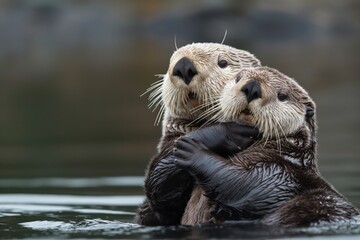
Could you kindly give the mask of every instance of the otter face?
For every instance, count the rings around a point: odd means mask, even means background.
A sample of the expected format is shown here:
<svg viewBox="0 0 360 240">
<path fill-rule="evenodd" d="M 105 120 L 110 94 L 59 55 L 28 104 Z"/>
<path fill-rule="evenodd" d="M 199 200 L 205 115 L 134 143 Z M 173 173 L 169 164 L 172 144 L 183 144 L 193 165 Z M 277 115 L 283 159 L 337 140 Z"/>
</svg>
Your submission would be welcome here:
<svg viewBox="0 0 360 240">
<path fill-rule="evenodd" d="M 236 78 L 235 80 L 229 82 L 224 88 L 219 101 L 220 109 L 220 113 L 224 121 L 240 121 L 245 122 L 258 128 L 263 133 L 264 137 L 268 138 L 285 136 L 294 132 L 302 126 L 309 125 L 313 131 L 315 123 L 315 104 L 305 90 L 294 80 L 274 69 L 263 67 L 253 68 L 243 69 Z"/>
<path fill-rule="evenodd" d="M 251 54 L 245 51 L 233 48 L 225 45 L 213 43 L 194 43 L 180 48 L 174 52 L 170 60 L 169 68 L 163 79 L 158 83 L 154 85 L 154 90 L 150 97 L 150 101 L 161 101 L 162 106 L 159 113 L 160 117 L 165 109 L 165 115 L 171 117 L 192 120 L 199 118 L 204 111 L 211 105 L 214 98 L 218 97 L 223 88 L 227 82 L 235 77 L 239 70 L 245 67 L 256 66 L 260 66 L 260 62 Z"/>
</svg>

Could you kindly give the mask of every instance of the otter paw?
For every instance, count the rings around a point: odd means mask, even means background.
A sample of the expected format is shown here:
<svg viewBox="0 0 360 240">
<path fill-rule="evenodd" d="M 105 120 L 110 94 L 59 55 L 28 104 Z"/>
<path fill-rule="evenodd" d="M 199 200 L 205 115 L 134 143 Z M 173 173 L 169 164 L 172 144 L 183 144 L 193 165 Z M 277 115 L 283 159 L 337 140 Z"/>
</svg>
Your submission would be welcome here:
<svg viewBox="0 0 360 240">
<path fill-rule="evenodd" d="M 251 126 L 241 124 L 233 123 L 227 123 L 226 126 L 228 131 L 229 137 L 236 146 L 241 150 L 248 148 L 251 145 L 257 140 L 261 138 L 261 135 L 257 129 Z"/>
<path fill-rule="evenodd" d="M 190 138 L 186 137 L 182 137 L 177 141 L 176 146 L 176 147 L 173 151 L 174 156 L 175 158 L 175 162 L 174 160 L 175 165 L 181 168 L 187 168 L 191 166 L 194 162 L 196 158 L 197 153 L 198 153 L 202 150 L 206 149 L 206 146 L 201 142 L 197 140 Z"/>
</svg>

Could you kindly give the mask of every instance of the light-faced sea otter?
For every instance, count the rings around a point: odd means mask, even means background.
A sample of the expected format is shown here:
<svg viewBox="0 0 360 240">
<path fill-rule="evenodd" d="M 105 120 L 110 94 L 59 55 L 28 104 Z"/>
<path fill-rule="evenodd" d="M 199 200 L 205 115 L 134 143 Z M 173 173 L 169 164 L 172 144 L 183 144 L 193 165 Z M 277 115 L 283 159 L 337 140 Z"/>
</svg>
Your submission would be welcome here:
<svg viewBox="0 0 360 240">
<path fill-rule="evenodd" d="M 194 180 L 186 171 L 175 166 L 172 151 L 175 146 L 175 140 L 187 133 L 197 129 L 205 124 L 210 117 L 207 110 L 212 107 L 213 100 L 217 99 L 226 83 L 231 79 L 243 68 L 260 66 L 260 61 L 248 52 L 221 44 L 211 43 L 196 43 L 182 47 L 173 53 L 168 70 L 161 80 L 149 88 L 151 105 L 160 108 L 157 122 L 163 117 L 162 124 L 162 135 L 158 145 L 157 154 L 153 157 L 148 166 L 145 178 L 145 188 L 146 198 L 143 204 L 138 208 L 138 212 L 135 218 L 135 222 L 145 225 L 172 225 L 181 223 L 184 211 L 194 187 Z M 229 132 L 239 132 L 234 140 L 240 147 L 245 148 L 254 142 L 252 138 L 257 136 L 257 131 L 246 125 L 239 125 L 236 129 Z"/>
<path fill-rule="evenodd" d="M 231 145 L 227 136 L 235 134 L 229 132 L 231 123 L 213 125 L 187 134 L 178 141 L 174 153 L 176 166 L 186 171 L 195 179 L 195 183 L 203 190 L 205 194 L 200 191 L 193 195 L 189 201 L 182 220 L 183 224 L 191 225 L 208 222 L 221 223 L 228 220 L 253 220 L 266 224 L 288 226 L 307 226 L 319 223 L 350 219 L 359 214 L 359 210 L 353 206 L 327 182 L 322 178 L 317 168 L 316 151 L 316 113 L 315 104 L 306 91 L 294 80 L 274 69 L 263 67 L 242 69 L 236 78 L 228 82 L 217 101 L 209 111 L 216 112 L 214 118 L 221 121 L 243 123 L 258 128 L 263 138 L 240 152 L 234 152 L 233 156 L 226 158 L 213 151 L 222 147 Z"/>
</svg>

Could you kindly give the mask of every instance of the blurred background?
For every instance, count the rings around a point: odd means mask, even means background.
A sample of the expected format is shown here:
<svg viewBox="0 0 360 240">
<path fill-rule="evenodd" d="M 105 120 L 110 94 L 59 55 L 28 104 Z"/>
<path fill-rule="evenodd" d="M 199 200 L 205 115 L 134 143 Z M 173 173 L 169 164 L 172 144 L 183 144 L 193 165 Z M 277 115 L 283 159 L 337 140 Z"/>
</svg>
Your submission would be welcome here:
<svg viewBox="0 0 360 240">
<path fill-rule="evenodd" d="M 194 42 L 221 42 L 226 29 L 227 33 L 225 44 L 250 51 L 258 57 L 264 65 L 276 68 L 294 78 L 310 92 L 318 107 L 319 138 L 319 165 L 324 176 L 356 204 L 360 206 L 360 137 L 359 133 L 360 107 L 360 65 L 360 2 L 355 0 L 334 1 L 320 0 L 238 1 L 234 0 L 216 1 L 195 0 L 190 2 L 157 0 L 150 1 L 38 0 L 1 0 L 0 5 L 0 178 L 69 177 L 142 176 L 148 161 L 153 154 L 160 135 L 160 126 L 153 126 L 156 114 L 147 109 L 147 97 L 139 97 L 151 83 L 158 79 L 153 75 L 166 72 L 169 59 L 175 49 L 174 42 L 175 34 L 178 47 Z"/>
</svg>

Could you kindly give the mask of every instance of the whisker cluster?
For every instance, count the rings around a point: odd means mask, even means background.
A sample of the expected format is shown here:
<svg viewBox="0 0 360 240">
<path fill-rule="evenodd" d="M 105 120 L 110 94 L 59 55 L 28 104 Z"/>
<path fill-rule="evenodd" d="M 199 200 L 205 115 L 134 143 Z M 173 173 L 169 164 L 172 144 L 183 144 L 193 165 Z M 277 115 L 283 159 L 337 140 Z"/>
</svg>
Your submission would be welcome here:
<svg viewBox="0 0 360 240">
<path fill-rule="evenodd" d="M 265 138 L 265 142 L 263 147 L 265 147 L 268 142 L 269 139 L 274 139 L 279 150 L 281 156 L 281 138 L 284 137 L 286 138 L 286 134 L 281 123 L 281 119 L 277 119 L 282 115 L 280 114 L 274 114 L 275 109 L 272 109 L 269 113 L 266 108 L 260 114 L 256 114 L 256 124 L 263 132 Z"/>
<path fill-rule="evenodd" d="M 158 125 L 159 124 L 161 120 L 165 110 L 165 106 L 163 102 L 162 95 L 162 91 L 164 79 L 164 74 L 160 74 L 155 76 L 160 77 L 161 77 L 161 79 L 151 84 L 151 86 L 142 94 L 139 96 L 141 97 L 149 93 L 150 93 L 148 98 L 149 102 L 148 107 L 150 110 L 151 108 L 153 113 L 156 109 L 160 108 L 155 120 L 154 125 Z"/>
<path fill-rule="evenodd" d="M 200 122 L 206 120 L 202 125 L 200 128 L 207 125 L 217 121 L 221 118 L 221 114 L 220 112 L 221 108 L 220 103 L 220 99 L 218 96 L 214 96 L 202 101 L 204 103 L 192 109 L 192 113 L 197 113 L 195 112 L 201 111 L 201 113 L 188 125 L 190 125 L 196 122 Z"/>
</svg>

